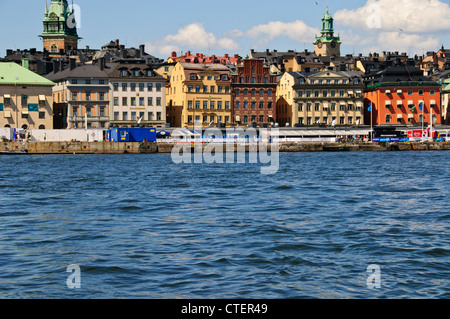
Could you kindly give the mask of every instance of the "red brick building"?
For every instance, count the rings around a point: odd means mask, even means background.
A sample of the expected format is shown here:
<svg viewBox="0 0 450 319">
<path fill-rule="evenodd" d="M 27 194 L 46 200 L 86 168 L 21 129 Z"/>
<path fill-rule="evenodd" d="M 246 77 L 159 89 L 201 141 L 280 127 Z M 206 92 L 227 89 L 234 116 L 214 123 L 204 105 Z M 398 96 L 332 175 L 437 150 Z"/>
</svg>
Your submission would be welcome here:
<svg viewBox="0 0 450 319">
<path fill-rule="evenodd" d="M 236 73 L 232 74 L 231 99 L 232 103 L 232 115 L 233 123 L 246 126 L 257 122 L 260 126 L 276 122 L 276 97 L 277 79 L 276 75 L 271 74 L 269 67 L 264 65 L 264 61 L 260 59 L 245 59 L 238 65 Z"/>
</svg>

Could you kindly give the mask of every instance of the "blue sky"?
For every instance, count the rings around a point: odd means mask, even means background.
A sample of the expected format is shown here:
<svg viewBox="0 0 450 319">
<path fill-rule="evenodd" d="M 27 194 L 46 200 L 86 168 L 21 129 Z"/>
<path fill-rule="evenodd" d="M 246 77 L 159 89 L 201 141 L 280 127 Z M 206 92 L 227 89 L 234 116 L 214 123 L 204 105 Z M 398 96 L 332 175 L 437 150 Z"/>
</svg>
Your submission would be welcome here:
<svg viewBox="0 0 450 319">
<path fill-rule="evenodd" d="M 95 1 L 75 0 L 74 4 L 80 7 L 80 26 L 78 33 L 83 39 L 78 46 L 83 47 L 99 48 L 111 40 L 118 39 L 128 47 L 135 47 L 145 43 L 147 52 L 161 58 L 167 58 L 172 51 L 183 52 L 188 50 L 201 53 L 222 55 L 223 53 L 247 55 L 251 48 L 260 51 L 267 49 L 283 51 L 291 49 L 301 51 L 306 49 L 313 50 L 313 41 L 321 26 L 321 19 L 326 10 L 327 1 L 275 1 L 261 0 L 257 2 L 229 0 L 225 2 L 193 2 L 174 0 L 169 2 L 138 0 L 128 2 L 116 0 L 99 0 Z M 342 54 L 352 54 L 388 51 L 398 51 L 410 54 L 422 54 L 428 51 L 437 50 L 443 45 L 450 49 L 450 11 L 449 0 L 329 0 L 329 12 L 335 17 L 335 32 L 340 34 L 342 42 Z M 12 1 L 0 0 L 0 27 L 2 31 L 0 47 L 0 56 L 4 56 L 7 49 L 22 49 L 35 48 L 42 49 L 42 43 L 38 36 L 42 31 L 42 23 L 45 1 L 28 1 L 26 11 Z"/>
</svg>

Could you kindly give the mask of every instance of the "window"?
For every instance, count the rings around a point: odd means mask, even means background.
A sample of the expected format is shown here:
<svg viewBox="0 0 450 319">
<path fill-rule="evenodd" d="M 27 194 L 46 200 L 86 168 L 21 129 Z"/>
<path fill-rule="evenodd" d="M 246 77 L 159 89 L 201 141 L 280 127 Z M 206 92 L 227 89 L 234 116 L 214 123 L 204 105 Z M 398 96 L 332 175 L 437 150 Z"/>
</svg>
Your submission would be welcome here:
<svg viewBox="0 0 450 319">
<path fill-rule="evenodd" d="M 430 95 L 435 95 L 435 89 L 431 89 L 430 91 Z"/>
<path fill-rule="evenodd" d="M 153 112 L 148 112 L 148 121 L 153 121 Z"/>
<path fill-rule="evenodd" d="M 113 86 L 113 90 L 117 92 L 119 87 L 119 84 L 118 83 L 114 83 Z"/>
<path fill-rule="evenodd" d="M 156 91 L 159 92 L 161 91 L 161 83 L 157 83 L 156 86 Z"/>
<path fill-rule="evenodd" d="M 412 89 L 408 89 L 408 95 L 411 96 L 413 95 L 413 90 Z"/>
<path fill-rule="evenodd" d="M 311 103 L 307 103 L 307 112 L 310 112 L 311 110 Z"/>
<path fill-rule="evenodd" d="M 218 88 L 218 93 L 222 93 L 223 92 L 223 88 L 224 87 L 220 86 Z"/>
<path fill-rule="evenodd" d="M 122 115 L 122 119 L 123 121 L 127 121 L 128 119 L 128 112 L 123 112 Z"/>
<path fill-rule="evenodd" d="M 248 94 L 248 89 L 244 89 L 244 96 L 247 96 Z"/>
<path fill-rule="evenodd" d="M 114 121 L 119 121 L 119 112 L 114 112 Z"/>
<path fill-rule="evenodd" d="M 264 122 L 264 115 L 260 115 L 259 117 L 259 121 L 260 123 Z"/>
<path fill-rule="evenodd" d="M 39 112 L 39 119 L 45 119 L 45 112 Z"/>
<path fill-rule="evenodd" d="M 340 117 L 340 124 L 343 125 L 345 124 L 345 117 Z"/>
<path fill-rule="evenodd" d="M 123 97 L 122 100 L 122 106 L 127 106 L 128 104 L 128 98 L 127 97 Z"/>
<path fill-rule="evenodd" d="M 114 106 L 118 106 L 119 104 L 119 98 L 118 97 L 114 97 Z"/>
<path fill-rule="evenodd" d="M 244 101 L 244 109 L 248 109 L 248 102 L 246 101 Z"/>
<path fill-rule="evenodd" d="M 215 109 L 215 101 L 211 101 L 210 104 L 210 109 Z"/>
<path fill-rule="evenodd" d="M 202 88 L 198 85 L 197 84 L 195 91 L 197 92 L 195 93 L 200 93 L 201 89 Z"/>
<path fill-rule="evenodd" d="M 254 89 L 251 90 L 251 95 L 254 96 L 255 96 L 256 92 L 256 90 Z"/>
<path fill-rule="evenodd" d="M 268 109 L 272 109 L 272 106 L 273 102 L 268 102 Z"/>
<path fill-rule="evenodd" d="M 259 95 L 262 96 L 263 96 L 264 92 L 264 90 L 262 89 L 259 90 Z"/>
<path fill-rule="evenodd" d="M 424 90 L 423 89 L 419 89 L 419 95 L 424 95 Z"/>
<path fill-rule="evenodd" d="M 128 89 L 128 84 L 126 83 L 122 83 L 122 91 L 127 91 Z"/>
<path fill-rule="evenodd" d="M 254 101 L 252 101 L 251 105 L 251 109 L 255 109 L 256 107 L 256 102 Z"/>
<path fill-rule="evenodd" d="M 146 76 L 148 77 L 152 77 L 153 73 L 152 75 L 152 70 L 146 70 Z"/>
<path fill-rule="evenodd" d="M 91 93 L 90 92 L 86 92 L 86 100 L 89 101 L 91 100 Z"/>
<path fill-rule="evenodd" d="M 259 104 L 259 109 L 263 109 L 264 107 L 264 102 L 261 101 Z"/>
<path fill-rule="evenodd" d="M 28 97 L 27 95 L 23 95 L 22 94 L 21 99 L 22 106 L 27 106 L 28 104 Z"/>
<path fill-rule="evenodd" d="M 147 100 L 148 106 L 153 106 L 153 98 L 152 97 L 148 97 L 148 102 Z"/>
<path fill-rule="evenodd" d="M 218 110 L 222 109 L 222 106 L 223 102 L 222 101 L 218 101 L 217 105 L 217 109 L 220 109 Z"/>
<path fill-rule="evenodd" d="M 207 93 L 207 86 L 203 86 L 203 93 Z"/>
<path fill-rule="evenodd" d="M 388 123 L 392 122 L 391 121 L 391 115 L 389 114 L 387 114 L 385 118 L 385 122 Z"/>
<path fill-rule="evenodd" d="M 153 83 L 148 83 L 147 86 L 148 91 L 151 92 L 153 89 Z"/>
<path fill-rule="evenodd" d="M 105 107 L 103 106 L 101 107 L 100 108 L 99 113 L 100 117 L 105 117 Z"/>
<path fill-rule="evenodd" d="M 78 108 L 79 107 L 75 106 L 72 108 L 73 116 L 73 117 L 77 117 L 78 115 Z"/>
<path fill-rule="evenodd" d="M 161 106 L 161 99 L 162 98 L 158 97 L 156 99 L 156 104 L 157 106 Z"/>
<path fill-rule="evenodd" d="M 225 109 L 228 110 L 230 109 L 230 102 L 229 101 L 225 101 Z"/>
<path fill-rule="evenodd" d="M 268 91 L 268 96 L 272 96 L 272 91 L 270 88 Z"/>
<path fill-rule="evenodd" d="M 303 103 L 298 103 L 298 110 L 299 112 L 303 112 Z"/>
<path fill-rule="evenodd" d="M 196 107 L 196 109 L 200 109 L 200 101 L 196 101 L 195 109 Z"/>
<path fill-rule="evenodd" d="M 142 92 L 144 91 L 144 83 L 139 83 L 139 91 Z"/>
<path fill-rule="evenodd" d="M 72 82 L 72 84 L 77 84 L 77 80 L 75 79 L 73 79 Z"/>
<path fill-rule="evenodd" d="M 133 69 L 133 73 L 134 77 L 139 77 L 140 75 L 140 70 L 139 69 L 135 69 L 134 71 Z"/>
<path fill-rule="evenodd" d="M 136 83 L 131 83 L 130 86 L 132 92 L 136 91 Z"/>
<path fill-rule="evenodd" d="M 86 115 L 89 117 L 93 116 L 92 115 L 92 107 L 88 106 L 86 106 Z"/>
<path fill-rule="evenodd" d="M 90 85 L 91 84 L 91 80 L 87 79 L 86 81 L 85 79 L 85 84 L 89 84 Z"/>
<path fill-rule="evenodd" d="M 100 101 L 104 101 L 105 97 L 105 93 L 103 92 L 99 92 L 99 99 Z"/>
<path fill-rule="evenodd" d="M 235 89 L 235 96 L 239 96 L 239 91 L 240 93 L 239 89 Z"/>
<path fill-rule="evenodd" d="M 208 107 L 208 102 L 207 101 L 203 101 L 203 109 L 207 109 Z"/>
<path fill-rule="evenodd" d="M 103 80 L 99 80 L 99 84 L 103 84 L 102 85 L 106 82 Z"/>
<path fill-rule="evenodd" d="M 145 106 L 145 101 L 144 97 L 140 97 L 139 100 L 139 106 Z"/>
<path fill-rule="evenodd" d="M 122 77 L 126 77 L 127 75 L 127 70 L 126 69 L 122 69 L 121 71 L 120 69 L 120 73 Z"/>
<path fill-rule="evenodd" d="M 240 102 L 236 101 L 235 104 L 235 109 L 239 109 L 240 105 Z"/>
<path fill-rule="evenodd" d="M 191 85 L 189 86 L 188 87 L 188 93 L 192 93 L 193 91 L 193 86 Z"/>
<path fill-rule="evenodd" d="M 72 100 L 76 101 L 78 98 L 78 92 L 72 92 Z"/>
<path fill-rule="evenodd" d="M 210 92 L 213 93 L 215 93 L 215 87 L 213 86 L 210 87 Z"/>
<path fill-rule="evenodd" d="M 136 112 L 131 112 L 131 121 L 135 121 L 136 119 Z"/>
<path fill-rule="evenodd" d="M 131 99 L 130 104 L 132 106 L 136 106 L 136 98 L 135 97 L 131 97 L 130 101 Z"/>
<path fill-rule="evenodd" d="M 315 111 L 320 111 L 320 104 L 319 103 L 315 103 Z"/>
<path fill-rule="evenodd" d="M 193 101 L 191 100 L 189 101 L 188 102 L 188 109 L 192 109 L 193 107 Z"/>
</svg>

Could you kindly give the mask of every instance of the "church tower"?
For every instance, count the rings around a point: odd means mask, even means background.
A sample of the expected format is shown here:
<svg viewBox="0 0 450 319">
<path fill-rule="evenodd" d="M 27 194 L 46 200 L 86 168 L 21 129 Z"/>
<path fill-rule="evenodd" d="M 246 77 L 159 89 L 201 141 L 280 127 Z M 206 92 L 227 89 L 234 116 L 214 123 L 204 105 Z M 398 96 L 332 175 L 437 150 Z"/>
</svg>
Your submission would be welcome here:
<svg viewBox="0 0 450 319">
<path fill-rule="evenodd" d="M 339 36 L 334 36 L 334 18 L 329 14 L 328 7 L 326 13 L 322 20 L 322 27 L 321 36 L 319 37 L 316 36 L 314 44 L 315 50 L 316 55 L 321 56 L 340 56 L 340 50 L 341 42 Z"/>
<path fill-rule="evenodd" d="M 78 41 L 81 37 L 78 37 L 74 11 L 69 9 L 69 6 L 67 0 L 51 0 L 50 7 L 48 7 L 47 0 L 45 0 L 45 16 L 43 22 L 44 29 L 42 35 L 39 36 L 43 39 L 43 44 L 44 50 L 54 54 L 59 54 L 61 51 L 64 52 L 71 50 L 76 50 L 78 47 Z"/>
</svg>

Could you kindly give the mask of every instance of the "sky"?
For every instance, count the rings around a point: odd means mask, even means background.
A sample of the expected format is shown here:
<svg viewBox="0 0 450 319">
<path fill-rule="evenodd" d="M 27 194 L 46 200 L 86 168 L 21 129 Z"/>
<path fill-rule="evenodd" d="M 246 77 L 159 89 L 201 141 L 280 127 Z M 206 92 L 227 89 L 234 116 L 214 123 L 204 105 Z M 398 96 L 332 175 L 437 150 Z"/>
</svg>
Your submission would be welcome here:
<svg viewBox="0 0 450 319">
<path fill-rule="evenodd" d="M 276 0 L 243 1 L 231 0 L 222 2 L 214 1 L 187 1 L 173 0 L 169 2 L 142 0 L 127 1 L 111 0 L 74 0 L 78 13 L 78 35 L 83 38 L 78 47 L 98 49 L 103 45 L 117 39 L 128 47 L 137 47 L 141 44 L 146 44 L 146 52 L 166 60 L 174 50 L 179 55 L 187 51 L 210 55 L 237 54 L 246 57 L 252 48 L 256 51 L 275 50 L 281 51 L 294 50 L 299 51 L 314 50 L 313 44 L 315 35 L 320 33 L 322 18 L 328 7 L 335 20 L 335 34 L 340 35 L 342 43 L 341 54 L 365 54 L 387 51 L 405 52 L 411 56 L 439 50 L 442 45 L 450 50 L 450 0 L 331 0 L 327 1 L 315 0 L 298 1 Z M 42 33 L 45 0 L 28 0 L 25 9 L 13 1 L 0 0 L 0 57 L 5 56 L 7 49 L 25 49 L 36 48 L 42 51 L 42 40 L 37 36 Z"/>
</svg>

